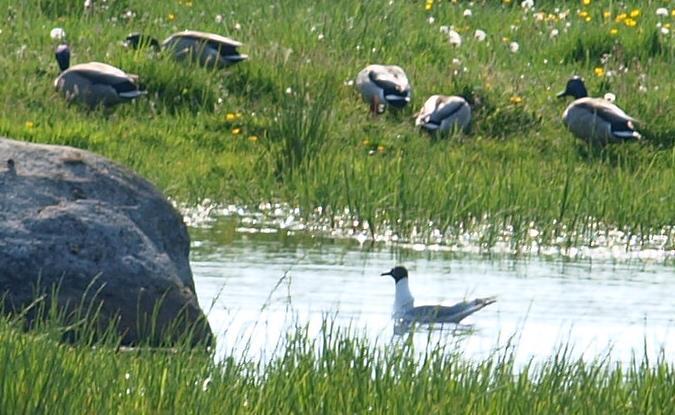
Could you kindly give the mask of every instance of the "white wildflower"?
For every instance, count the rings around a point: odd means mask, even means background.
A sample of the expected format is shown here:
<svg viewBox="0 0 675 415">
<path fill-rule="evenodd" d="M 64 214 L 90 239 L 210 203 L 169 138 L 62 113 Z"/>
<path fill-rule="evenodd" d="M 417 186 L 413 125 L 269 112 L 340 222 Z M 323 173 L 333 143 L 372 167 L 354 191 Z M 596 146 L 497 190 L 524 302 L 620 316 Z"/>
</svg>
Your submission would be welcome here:
<svg viewBox="0 0 675 415">
<path fill-rule="evenodd" d="M 525 9 L 530 9 L 534 7 L 534 0 L 525 0 L 521 2 L 521 7 Z"/>
<path fill-rule="evenodd" d="M 215 21 L 217 24 L 221 24 L 223 20 L 223 16 L 219 14 L 215 16 Z"/>
<path fill-rule="evenodd" d="M 433 24 L 435 22 L 435 18 L 433 16 L 429 16 L 427 20 L 429 24 Z"/>
<path fill-rule="evenodd" d="M 91 0 L 85 0 L 84 3 L 84 9 L 85 11 L 89 11 L 93 9 L 93 1 Z"/>
<path fill-rule="evenodd" d="M 667 8 L 661 7 L 656 10 L 656 15 L 662 17 L 666 17 L 670 14 L 669 13 Z"/>
<path fill-rule="evenodd" d="M 444 34 L 448 34 L 450 30 L 450 29 L 447 25 L 443 25 L 439 27 L 439 31 Z"/>
<path fill-rule="evenodd" d="M 518 52 L 520 47 L 518 43 L 514 41 L 509 44 L 509 48 L 511 52 L 516 53 Z"/>
<path fill-rule="evenodd" d="M 660 30 L 660 32 L 664 35 L 670 34 L 669 33 L 669 29 L 666 27 L 662 27 Z"/>
<path fill-rule="evenodd" d="M 206 392 L 211 384 L 212 382 L 212 380 L 210 376 L 205 379 L 204 380 L 202 384 L 202 391 Z"/>
<path fill-rule="evenodd" d="M 486 32 L 482 30 L 478 29 L 477 29 L 474 34 L 475 39 L 476 39 L 481 42 L 485 40 L 487 36 Z"/>
<path fill-rule="evenodd" d="M 469 9 L 465 9 L 463 13 L 463 16 L 466 17 L 471 17 L 472 15 L 472 11 Z"/>
<path fill-rule="evenodd" d="M 238 23 L 235 23 L 234 28 L 236 31 L 240 31 L 241 30 L 241 26 L 240 23 L 236 22 Z"/>
<path fill-rule="evenodd" d="M 293 92 L 291 87 L 287 87 L 285 91 L 285 93 L 289 95 L 293 93 L 291 92 Z"/>
<path fill-rule="evenodd" d="M 461 60 L 457 58 L 453 58 L 452 60 L 452 64 L 458 66 L 460 66 L 462 62 L 461 61 Z"/>
<path fill-rule="evenodd" d="M 462 42 L 461 35 L 455 31 L 451 29 L 448 33 L 449 43 L 454 46 L 458 47 L 460 46 Z"/>
<path fill-rule="evenodd" d="M 60 41 L 64 39 L 65 39 L 66 35 L 65 30 L 59 27 L 55 27 L 50 31 L 50 35 L 51 39 Z"/>
<path fill-rule="evenodd" d="M 321 33 L 318 35 L 318 40 L 323 40 L 325 36 L 323 35 L 325 34 Z"/>
<path fill-rule="evenodd" d="M 609 92 L 605 94 L 604 95 L 603 97 L 606 101 L 611 102 L 615 102 L 616 100 L 616 95 L 610 92 Z"/>
<path fill-rule="evenodd" d="M 552 29 L 549 36 L 551 37 L 549 38 L 556 38 L 559 34 L 559 30 L 557 29 Z"/>
</svg>

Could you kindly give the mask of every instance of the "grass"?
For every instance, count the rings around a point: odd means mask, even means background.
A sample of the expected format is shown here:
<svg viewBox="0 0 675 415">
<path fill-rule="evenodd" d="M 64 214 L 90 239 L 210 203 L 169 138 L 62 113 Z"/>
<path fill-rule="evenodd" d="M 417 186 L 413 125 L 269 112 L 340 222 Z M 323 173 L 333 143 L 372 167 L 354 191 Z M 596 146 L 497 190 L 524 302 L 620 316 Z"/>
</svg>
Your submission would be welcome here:
<svg viewBox="0 0 675 415">
<path fill-rule="evenodd" d="M 462 15 L 468 4 L 451 2 L 357 1 L 216 2 L 211 0 L 164 2 L 110 0 L 87 14 L 78 1 L 40 0 L 34 8 L 0 0 L 4 24 L 0 37 L 7 50 L 0 58 L 1 134 L 26 141 L 72 145 L 103 154 L 139 172 L 180 202 L 191 204 L 202 200 L 253 205 L 266 201 L 283 201 L 309 215 L 320 206 L 324 215 L 349 214 L 369 224 L 374 233 L 388 227 L 401 234 L 432 227 L 451 235 L 459 229 L 487 226 L 483 244 L 489 247 L 506 228 L 517 243 L 528 242 L 528 228 L 538 228 L 537 242 L 576 245 L 594 243 L 587 235 L 601 224 L 645 238 L 654 233 L 669 236 L 666 248 L 673 248 L 675 205 L 675 120 L 669 113 L 675 88 L 671 73 L 675 58 L 673 34 L 660 32 L 675 22 L 675 16 L 657 17 L 658 1 L 594 2 L 585 7 L 577 1 L 538 1 L 536 10 L 523 10 L 519 2 L 475 1 L 470 18 Z M 74 54 L 73 63 L 99 59 L 139 75 L 149 94 L 134 104 L 121 106 L 109 113 L 67 106 L 51 87 L 57 72 L 49 29 L 63 26 Z M 572 73 L 585 76 L 592 96 L 614 91 L 622 108 L 642 121 L 643 142 L 609 147 L 602 151 L 587 148 L 564 129 L 559 118 L 566 104 L 553 97 Z M 243 41 L 251 60 L 221 72 L 177 64 L 141 51 L 127 51 L 118 44 L 129 32 L 140 31 L 160 38 L 184 27 L 222 33 Z M 372 118 L 349 82 L 364 65 L 375 62 L 397 63 L 405 68 L 415 88 L 411 107 Z M 413 129 L 411 116 L 430 94 L 469 94 L 476 102 L 471 134 L 433 141 Z M 461 47 L 451 47 L 441 28 L 452 25 L 464 38 Z M 476 28 L 488 33 L 484 43 L 473 38 Z M 512 54 L 509 43 L 516 41 L 521 48 Z"/>
<path fill-rule="evenodd" d="M 362 335 L 336 327 L 328 320 L 317 338 L 310 337 L 306 328 L 298 327 L 281 340 L 277 354 L 267 363 L 229 358 L 216 362 L 209 353 L 185 347 L 168 350 L 143 348 L 124 350 L 114 347 L 114 337 L 106 343 L 87 343 L 63 344 L 55 334 L 59 332 L 48 322 L 38 331 L 24 332 L 16 320 L 0 317 L 0 408 L 3 413 L 196 413 L 445 413 L 499 414 L 506 413 L 604 413 L 623 414 L 672 413 L 675 408 L 674 388 L 675 368 L 662 357 L 655 361 L 643 358 L 624 365 L 599 359 L 589 362 L 574 358 L 564 347 L 547 362 L 514 367 L 512 348 L 481 361 L 468 361 L 450 346 L 432 345 L 425 350 L 415 350 L 410 339 L 382 347 L 376 347 Z"/>
</svg>

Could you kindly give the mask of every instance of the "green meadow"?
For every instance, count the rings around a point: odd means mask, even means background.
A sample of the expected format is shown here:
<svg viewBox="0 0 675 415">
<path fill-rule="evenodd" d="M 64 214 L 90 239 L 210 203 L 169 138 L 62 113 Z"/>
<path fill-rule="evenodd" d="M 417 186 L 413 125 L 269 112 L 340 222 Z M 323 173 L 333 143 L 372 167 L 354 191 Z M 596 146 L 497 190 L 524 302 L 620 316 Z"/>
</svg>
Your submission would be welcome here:
<svg viewBox="0 0 675 415">
<path fill-rule="evenodd" d="M 675 52 L 672 7 L 656 12 L 668 1 L 537 1 L 534 9 L 523 8 L 519 1 L 367 1 L 220 2 L 208 0 L 158 2 L 113 0 L 94 2 L 94 9 L 85 12 L 80 0 L 37 0 L 29 6 L 2 0 L 3 25 L 0 38 L 6 50 L 0 58 L 0 93 L 5 104 L 0 120 L 0 134 L 27 141 L 71 145 L 103 154 L 145 176 L 178 202 L 190 205 L 205 200 L 255 206 L 262 202 L 284 202 L 309 216 L 319 207 L 326 218 L 347 212 L 375 232 L 388 228 L 405 236 L 414 230 L 435 228 L 450 236 L 459 229 L 484 228 L 483 244 L 489 247 L 506 228 L 516 242 L 533 239 L 529 230 L 535 227 L 537 243 L 575 246 L 594 243 L 587 236 L 598 229 L 617 229 L 646 241 L 652 234 L 665 235 L 672 250 L 675 212 L 675 118 L 671 117 Z M 50 29 L 62 27 L 73 52 L 72 62 L 103 61 L 139 75 L 149 94 L 135 103 L 120 106 L 111 111 L 90 111 L 66 105 L 51 85 L 58 72 Z M 639 121 L 644 140 L 600 149 L 588 147 L 565 130 L 560 117 L 568 102 L 554 97 L 573 73 L 585 77 L 592 97 L 614 92 L 618 104 Z M 242 41 L 250 60 L 221 72 L 180 64 L 146 50 L 130 51 L 120 45 L 126 34 L 139 31 L 162 39 L 173 32 L 187 28 L 220 33 Z M 406 70 L 413 86 L 413 102 L 405 109 L 373 117 L 351 84 L 359 70 L 369 63 L 396 63 Z M 466 95 L 474 104 L 474 119 L 469 134 L 433 138 L 414 129 L 412 117 L 428 96 L 437 93 Z M 450 29 L 461 35 L 461 45 L 454 46 L 447 40 Z M 486 33 L 484 41 L 475 37 L 476 29 Z"/>
<path fill-rule="evenodd" d="M 0 101 L 0 135 L 31 142 L 70 145 L 104 155 L 146 177 L 181 205 L 195 205 L 205 200 L 249 206 L 275 201 L 299 208 L 302 215 L 332 218 L 346 214 L 367 224 L 373 233 L 388 229 L 404 235 L 436 228 L 446 235 L 480 229 L 485 248 L 493 245 L 507 230 L 515 244 L 532 242 L 576 246 L 593 244 L 592 235 L 617 229 L 646 243 L 654 235 L 665 236 L 664 249 L 675 249 L 675 118 L 672 113 L 675 90 L 675 7 L 671 1 L 535 1 L 535 9 L 522 8 L 520 1 L 341 0 L 337 1 L 95 0 L 92 10 L 84 10 L 83 0 L 0 1 Z M 1 317 L 0 322 L 0 413 L 229 413 L 467 413 L 471 414 L 558 413 L 666 414 L 675 412 L 675 368 L 665 356 L 655 361 L 638 355 L 632 363 L 577 359 L 564 349 L 544 362 L 515 366 L 512 350 L 499 350 L 483 361 L 468 360 L 442 344 L 415 351 L 410 342 L 381 349 L 359 334 L 326 325 L 321 338 L 311 338 L 303 327 L 289 333 L 270 362 L 235 358 L 215 359 L 213 353 L 186 348 L 120 350 L 114 340 L 61 342 L 63 328 L 54 321 L 27 333 L 16 319 Z M 67 105 L 52 85 L 58 73 L 50 30 L 62 27 L 73 53 L 72 64 L 101 60 L 138 75 L 148 94 L 135 102 L 106 111 Z M 560 116 L 569 102 L 554 97 L 574 73 L 584 77 L 592 97 L 615 93 L 618 105 L 640 121 L 641 141 L 593 149 L 573 137 L 563 126 Z M 187 28 L 223 34 L 243 42 L 248 61 L 221 71 L 180 64 L 146 50 L 126 50 L 120 43 L 129 33 L 138 31 L 161 38 Z M 398 64 L 405 69 L 414 89 L 410 107 L 373 116 L 352 85 L 357 72 L 370 63 Z M 466 95 L 475 107 L 469 133 L 432 137 L 414 129 L 413 116 L 429 95 Z M 462 37 L 459 46 L 449 43 L 450 30 Z"/>
</svg>

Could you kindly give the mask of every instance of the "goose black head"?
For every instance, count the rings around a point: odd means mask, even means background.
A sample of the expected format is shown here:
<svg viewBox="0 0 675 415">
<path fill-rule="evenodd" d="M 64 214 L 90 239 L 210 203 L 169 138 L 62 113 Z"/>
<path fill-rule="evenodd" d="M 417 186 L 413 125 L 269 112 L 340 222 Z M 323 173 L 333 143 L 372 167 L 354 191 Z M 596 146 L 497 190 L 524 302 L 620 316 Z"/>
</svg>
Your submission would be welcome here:
<svg viewBox="0 0 675 415">
<path fill-rule="evenodd" d="M 567 82 L 565 90 L 557 94 L 557 97 L 560 98 L 567 96 L 571 96 L 575 99 L 583 98 L 589 96 L 585 86 L 583 79 L 576 75 L 571 78 Z"/>
<path fill-rule="evenodd" d="M 137 49 L 146 47 L 150 47 L 155 51 L 160 51 L 160 44 L 158 40 L 152 37 L 139 33 L 131 33 L 124 39 L 123 45 L 128 48 Z"/>
<path fill-rule="evenodd" d="M 396 283 L 405 278 L 408 278 L 408 272 L 406 268 L 402 266 L 397 266 L 393 268 L 388 272 L 380 274 L 382 275 L 380 276 L 385 276 L 387 275 L 392 276 Z"/>
<path fill-rule="evenodd" d="M 55 56 L 61 71 L 64 71 L 68 69 L 70 64 L 70 50 L 67 44 L 61 44 L 57 46 L 55 52 Z"/>
</svg>

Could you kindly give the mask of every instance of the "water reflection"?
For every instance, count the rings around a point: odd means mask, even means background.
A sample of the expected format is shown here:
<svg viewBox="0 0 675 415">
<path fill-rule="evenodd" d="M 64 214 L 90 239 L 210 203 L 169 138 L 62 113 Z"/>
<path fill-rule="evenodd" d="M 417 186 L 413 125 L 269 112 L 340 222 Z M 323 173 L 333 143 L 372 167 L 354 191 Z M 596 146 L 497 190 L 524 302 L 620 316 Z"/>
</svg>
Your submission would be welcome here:
<svg viewBox="0 0 675 415">
<path fill-rule="evenodd" d="M 419 251 L 391 246 L 327 239 L 284 231 L 239 233 L 237 220 L 218 221 L 211 229 L 192 229 L 192 265 L 201 306 L 209 311 L 209 319 L 218 336 L 220 353 L 269 358 L 282 337 L 294 326 L 307 326 L 310 334 L 318 334 L 327 317 L 340 326 L 363 333 L 375 342 L 387 343 L 396 338 L 391 313 L 394 297 L 394 285 L 391 278 L 379 276 L 396 264 L 405 264 L 411 273 L 410 286 L 417 304 L 453 304 L 464 299 L 497 295 L 496 303 L 467 318 L 463 326 L 415 327 L 412 340 L 421 351 L 430 343 L 451 344 L 467 356 L 481 359 L 490 356 L 494 351 L 515 344 L 515 357 L 520 363 L 553 355 L 561 343 L 569 343 L 575 353 L 590 357 L 604 355 L 611 349 L 612 359 L 629 361 L 634 350 L 640 357 L 646 344 L 654 356 L 661 347 L 670 351 L 675 345 L 673 325 L 675 306 L 670 294 L 675 288 L 672 265 L 650 261 L 574 261 L 560 257 L 539 257 L 521 258 L 504 255 L 468 255 L 449 252 Z"/>
</svg>

